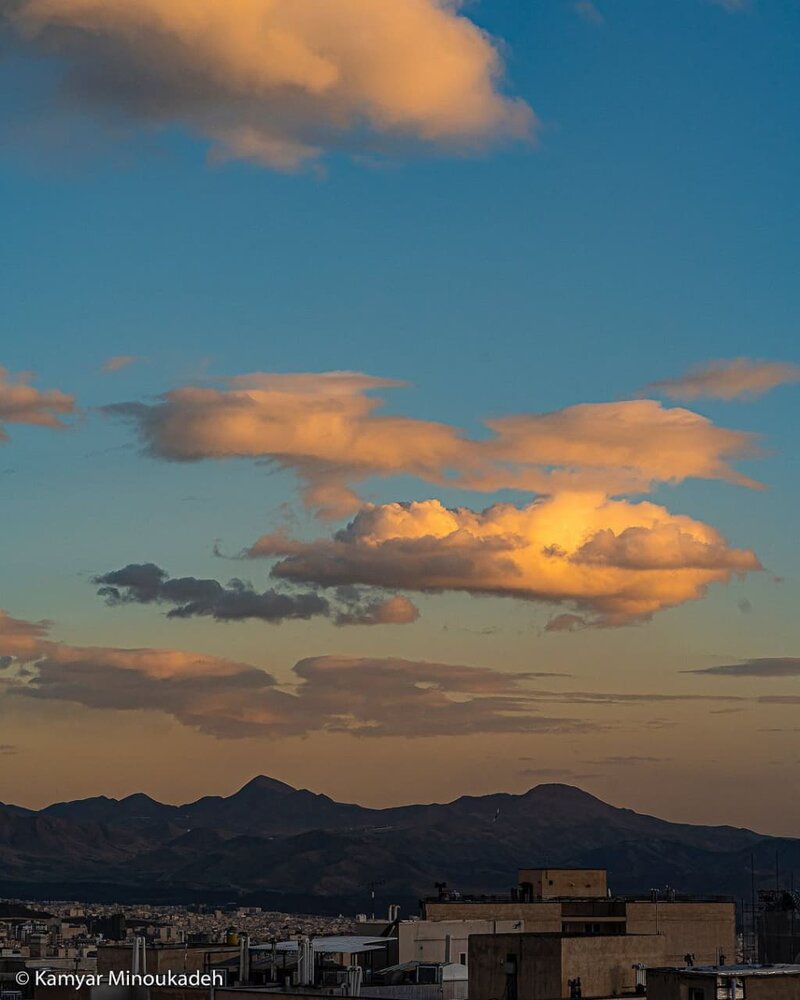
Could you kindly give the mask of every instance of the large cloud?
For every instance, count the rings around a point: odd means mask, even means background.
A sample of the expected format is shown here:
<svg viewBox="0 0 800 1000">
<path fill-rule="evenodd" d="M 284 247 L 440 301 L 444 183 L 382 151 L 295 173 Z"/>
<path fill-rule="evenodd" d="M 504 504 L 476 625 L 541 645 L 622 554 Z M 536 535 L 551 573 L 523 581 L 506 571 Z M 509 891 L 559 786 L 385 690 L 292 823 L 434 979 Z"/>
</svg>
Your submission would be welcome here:
<svg viewBox="0 0 800 1000">
<path fill-rule="evenodd" d="M 713 527 L 648 502 L 634 503 L 583 493 L 561 495 L 520 508 L 498 503 L 479 512 L 467 508 L 447 509 L 437 500 L 365 507 L 346 527 L 329 538 L 309 542 L 295 541 L 278 532 L 261 537 L 246 553 L 252 557 L 281 557 L 272 570 L 274 577 L 330 587 L 353 584 L 421 591 L 464 591 L 474 594 L 495 594 L 576 607 L 582 614 L 570 615 L 569 626 L 626 624 L 647 619 L 659 610 L 701 597 L 709 585 L 761 568 L 753 551 L 732 548 Z"/>
<path fill-rule="evenodd" d="M 755 360 L 743 357 L 733 359 L 712 361 L 694 368 L 681 377 L 656 381 L 647 386 L 645 391 L 689 401 L 706 397 L 727 400 L 757 397 L 780 385 L 800 382 L 800 365 L 788 362 Z"/>
<path fill-rule="evenodd" d="M 448 424 L 375 413 L 380 401 L 370 393 L 399 384 L 357 373 L 337 372 L 299 375 L 258 374 L 230 379 L 224 389 L 188 386 L 171 391 L 153 404 L 123 403 L 107 409 L 133 421 L 149 453 L 172 462 L 242 457 L 270 460 L 297 473 L 303 485 L 306 502 L 326 516 L 341 517 L 361 506 L 352 486 L 370 476 L 410 475 L 437 484 L 456 484 L 483 492 L 512 487 L 542 494 L 566 489 L 600 491 L 613 495 L 648 491 L 655 482 L 678 482 L 689 477 L 722 479 L 746 485 L 756 485 L 733 468 L 730 461 L 754 453 L 753 435 L 714 426 L 708 419 L 683 408 L 666 408 L 650 399 L 579 405 L 550 413 L 510 416 L 487 421 L 491 436 L 472 439 Z"/>
<path fill-rule="evenodd" d="M 294 736 L 317 732 L 340 732 L 362 737 L 403 736 L 408 738 L 492 733 L 574 732 L 591 727 L 587 722 L 538 714 L 534 693 L 528 691 L 533 675 L 434 662 L 321 656 L 301 660 L 293 669 L 291 683 L 280 685 L 272 675 L 254 666 L 226 659 L 166 649 L 128 649 L 72 646 L 48 639 L 45 625 L 18 621 L 0 611 L 0 656 L 10 660 L 11 679 L 5 683 L 10 696 L 77 703 L 93 709 L 161 711 L 183 724 L 222 738 Z"/>
<path fill-rule="evenodd" d="M 0 365 L 0 443 L 9 439 L 3 424 L 23 424 L 56 428 L 65 427 L 63 416 L 71 414 L 75 407 L 74 397 L 58 390 L 41 391 L 30 385 L 31 376 L 27 373 L 14 376 L 6 369 Z"/>
<path fill-rule="evenodd" d="M 111 606 L 127 604 L 157 604 L 171 606 L 166 616 L 173 618 L 209 617 L 221 622 L 258 620 L 276 624 L 288 620 L 307 620 L 313 617 L 328 617 L 339 625 L 405 624 L 415 621 L 420 613 L 409 599 L 401 595 L 379 596 L 350 587 L 338 588 L 332 601 L 312 590 L 289 591 L 270 588 L 259 592 L 247 581 L 232 579 L 226 586 L 214 579 L 190 577 L 171 578 L 167 572 L 153 563 L 127 565 L 94 578 L 93 582 L 99 586 L 98 593 Z"/>
<path fill-rule="evenodd" d="M 219 155 L 241 157 L 282 169 L 291 169 L 335 146 L 364 151 L 402 140 L 470 149 L 498 139 L 528 137 L 534 126 L 534 115 L 524 102 L 507 98 L 498 88 L 503 69 L 497 48 L 487 34 L 459 13 L 457 0 L 137 0 L 0 0 L 0 6 L 22 39 L 55 56 L 65 68 L 68 93 L 100 111 L 117 110 L 148 125 L 180 123 L 213 142 Z"/>
</svg>

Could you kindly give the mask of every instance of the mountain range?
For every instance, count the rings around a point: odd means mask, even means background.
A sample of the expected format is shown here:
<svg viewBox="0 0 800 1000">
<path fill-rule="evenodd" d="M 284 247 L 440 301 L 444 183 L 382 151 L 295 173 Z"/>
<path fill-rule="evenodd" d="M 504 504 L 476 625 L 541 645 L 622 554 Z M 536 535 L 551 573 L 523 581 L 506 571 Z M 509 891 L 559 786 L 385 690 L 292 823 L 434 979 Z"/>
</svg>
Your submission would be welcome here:
<svg viewBox="0 0 800 1000">
<path fill-rule="evenodd" d="M 505 892 L 515 883 L 517 867 L 605 867 L 615 892 L 632 893 L 670 886 L 680 892 L 749 897 L 753 887 L 774 887 L 777 870 L 800 872 L 800 839 L 770 837 L 745 829 L 673 823 L 608 804 L 578 788 L 561 784 L 541 784 L 520 795 L 503 793 L 460 797 L 449 803 L 375 809 L 349 804 L 260 775 L 230 797 L 208 796 L 184 805 L 163 804 L 141 793 L 118 800 L 102 796 L 54 804 L 38 811 L 0 803 L 0 895 L 8 897 L 167 902 L 228 902 L 314 912 L 355 912 L 399 902 L 407 914 L 442 881 L 464 892 Z"/>
</svg>

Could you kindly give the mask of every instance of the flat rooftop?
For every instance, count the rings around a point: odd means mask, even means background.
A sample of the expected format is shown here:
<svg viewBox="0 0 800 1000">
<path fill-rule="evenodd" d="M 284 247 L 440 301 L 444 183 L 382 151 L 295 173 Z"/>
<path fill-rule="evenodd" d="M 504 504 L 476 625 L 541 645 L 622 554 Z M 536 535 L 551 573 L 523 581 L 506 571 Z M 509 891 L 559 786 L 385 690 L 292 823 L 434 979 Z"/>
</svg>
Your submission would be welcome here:
<svg viewBox="0 0 800 1000">
<path fill-rule="evenodd" d="M 668 904 L 673 902 L 684 903 L 736 903 L 735 897 L 718 895 L 692 895 L 676 893 L 672 898 L 661 893 L 655 901 L 649 894 L 586 896 L 577 895 L 561 896 L 547 896 L 543 898 L 523 899 L 509 895 L 461 893 L 457 890 L 448 890 L 444 896 L 432 895 L 426 896 L 423 901 L 427 903 L 451 903 L 460 904 L 464 903 L 499 904 L 549 904 L 565 902 L 590 902 L 649 903 Z"/>
<path fill-rule="evenodd" d="M 715 966 L 695 966 L 683 968 L 665 968 L 649 969 L 648 972 L 679 972 L 683 975 L 696 976 L 702 976 L 715 975 L 722 978 L 747 978 L 771 976 L 800 976 L 800 964 L 778 964 L 774 965 L 737 965 Z"/>
</svg>

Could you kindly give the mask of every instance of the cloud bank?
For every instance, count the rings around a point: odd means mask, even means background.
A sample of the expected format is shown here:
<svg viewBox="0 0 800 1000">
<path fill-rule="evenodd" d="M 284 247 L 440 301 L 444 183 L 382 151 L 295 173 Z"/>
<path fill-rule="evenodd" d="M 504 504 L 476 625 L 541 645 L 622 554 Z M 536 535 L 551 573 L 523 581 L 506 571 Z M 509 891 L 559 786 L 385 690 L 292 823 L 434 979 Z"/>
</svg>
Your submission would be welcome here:
<svg viewBox="0 0 800 1000">
<path fill-rule="evenodd" d="M 363 586 L 381 590 L 450 591 L 508 596 L 568 607 L 547 624 L 549 632 L 647 621 L 655 612 L 703 597 L 709 585 L 762 568 L 752 550 L 734 548 L 712 527 L 654 504 L 620 499 L 691 478 L 716 479 L 751 487 L 759 485 L 736 469 L 735 461 L 758 453 L 754 435 L 718 426 L 690 410 L 645 399 L 573 405 L 557 411 L 499 416 L 484 420 L 484 433 L 472 437 L 450 424 L 381 413 L 377 391 L 397 388 L 401 383 L 352 371 L 315 374 L 254 374 L 227 379 L 221 386 L 183 386 L 150 403 L 127 402 L 105 408 L 133 424 L 147 453 L 162 460 L 181 462 L 242 458 L 270 462 L 297 475 L 306 504 L 324 518 L 340 518 L 358 512 L 348 527 L 329 538 L 300 543 L 279 532 L 259 538 L 244 555 L 279 560 L 272 570 L 274 578 L 324 588 Z M 467 507 L 448 509 L 438 500 L 365 507 L 357 490 L 365 479 L 407 475 L 437 486 L 487 492 L 510 489 L 539 495 L 530 505 L 493 504 L 481 512 Z M 390 605 L 339 613 L 337 622 L 398 616 L 410 621 L 417 612 L 404 598 L 392 597 Z"/>
<path fill-rule="evenodd" d="M 242 158 L 289 171 L 336 148 L 364 152 L 410 143 L 464 150 L 531 135 L 536 120 L 523 100 L 508 98 L 501 90 L 503 67 L 497 47 L 488 35 L 460 13 L 456 0 L 203 0 L 0 0 L 0 8 L 21 42 L 54 57 L 64 69 L 64 87 L 70 98 L 105 115 L 115 113 L 148 126 L 180 125 L 211 141 L 215 156 Z"/>
<path fill-rule="evenodd" d="M 9 440 L 4 424 L 20 424 L 56 428 L 66 427 L 63 417 L 74 412 L 75 406 L 74 397 L 58 390 L 39 390 L 29 384 L 32 378 L 31 373 L 22 373 L 14 376 L 5 368 L 0 366 L 0 443 Z"/>
<path fill-rule="evenodd" d="M 648 492 L 656 482 L 676 483 L 691 477 L 718 479 L 749 486 L 757 485 L 734 468 L 731 462 L 756 453 L 755 436 L 715 426 L 706 418 L 683 408 L 666 408 L 657 402 L 643 399 L 571 406 L 555 412 L 514 415 L 485 421 L 489 435 L 474 440 L 452 425 L 378 413 L 380 402 L 374 391 L 397 387 L 399 383 L 350 371 L 316 374 L 257 374 L 230 378 L 223 389 L 189 386 L 170 391 L 154 403 L 128 402 L 107 407 L 106 411 L 132 421 L 148 453 L 173 462 L 237 457 L 266 460 L 297 473 L 307 505 L 326 517 L 341 518 L 362 506 L 354 487 L 370 476 L 409 475 L 437 485 L 456 485 L 485 493 L 507 488 L 545 494 L 582 490 L 613 495 Z"/>
<path fill-rule="evenodd" d="M 272 674 L 247 663 L 167 649 L 129 649 L 73 646 L 50 640 L 46 623 L 26 623 L 0 611 L 0 657 L 6 657 L 6 696 L 75 703 L 92 709 L 159 711 L 185 725 L 219 738 L 301 736 L 316 732 L 346 733 L 356 737 L 433 737 L 496 733 L 578 732 L 593 727 L 580 720 L 540 715 L 527 688 L 532 676 L 476 667 L 392 658 L 358 658 L 319 656 L 301 660 L 294 666 L 290 684 L 280 684 Z"/>
<path fill-rule="evenodd" d="M 438 500 L 368 506 L 334 536 L 306 542 L 294 540 L 279 532 L 258 539 L 245 554 L 250 557 L 279 558 L 271 572 L 276 578 L 328 587 L 352 584 L 426 592 L 450 591 L 507 596 L 553 605 L 570 604 L 578 613 L 557 616 L 552 623 L 553 630 L 629 624 L 647 619 L 660 610 L 702 597 L 709 585 L 761 568 L 752 550 L 734 548 L 711 526 L 648 502 L 633 503 L 582 493 L 563 494 L 519 508 L 509 504 L 495 504 L 480 512 L 467 508 L 446 509 Z"/>
<path fill-rule="evenodd" d="M 729 360 L 717 360 L 695 367 L 682 377 L 657 381 L 649 384 L 644 391 L 667 396 L 671 398 L 688 401 L 704 398 L 712 398 L 724 400 L 755 398 L 781 385 L 800 382 L 800 366 L 794 363 L 761 361 L 740 357 Z"/>
<path fill-rule="evenodd" d="M 581 733 L 602 728 L 598 723 L 571 716 L 553 715 L 546 706 L 558 705 L 594 709 L 636 707 L 649 704 L 694 703 L 744 706 L 764 704 L 793 706 L 800 702 L 797 695 L 670 694 L 657 692 L 555 691 L 534 688 L 535 680 L 548 674 L 533 672 L 514 673 L 497 669 L 387 657 L 313 656 L 295 663 L 288 681 L 281 681 L 263 668 L 229 659 L 172 649 L 75 646 L 51 639 L 49 623 L 16 619 L 0 609 L 0 691 L 5 699 L 22 698 L 76 704 L 99 711 L 147 711 L 163 713 L 185 726 L 221 739 L 291 737 L 320 733 L 340 733 L 358 737 L 396 737 L 415 738 L 488 734 Z M 608 763 L 625 763 L 628 758 L 609 758 Z"/>
<path fill-rule="evenodd" d="M 402 595 L 378 596 L 350 587 L 338 588 L 330 601 L 313 590 L 288 592 L 272 588 L 259 592 L 247 581 L 232 579 L 226 586 L 214 579 L 190 577 L 171 578 L 167 572 L 152 562 L 129 565 L 92 578 L 100 594 L 109 605 L 140 604 L 172 605 L 166 617 L 185 619 L 196 617 L 210 617 L 219 622 L 255 620 L 276 624 L 289 620 L 306 620 L 316 617 L 330 618 L 338 625 L 408 624 L 419 618 L 419 612 L 410 600 Z"/>
</svg>

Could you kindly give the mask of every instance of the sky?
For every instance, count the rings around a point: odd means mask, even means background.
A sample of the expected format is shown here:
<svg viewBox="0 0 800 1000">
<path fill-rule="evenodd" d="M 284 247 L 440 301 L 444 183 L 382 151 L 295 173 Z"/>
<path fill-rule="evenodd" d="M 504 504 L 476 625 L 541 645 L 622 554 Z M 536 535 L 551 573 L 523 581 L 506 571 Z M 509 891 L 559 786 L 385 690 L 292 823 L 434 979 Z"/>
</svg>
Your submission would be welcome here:
<svg viewBox="0 0 800 1000">
<path fill-rule="evenodd" d="M 800 8 L 788 0 L 479 0 L 235 0 L 0 0 L 0 368 L 0 609 L 0 800 L 35 807 L 66 798 L 145 792 L 172 803 L 233 791 L 257 772 L 369 806 L 438 800 L 564 781 L 616 804 L 682 821 L 743 825 L 798 836 L 800 660 L 797 419 L 798 415 Z"/>
</svg>

